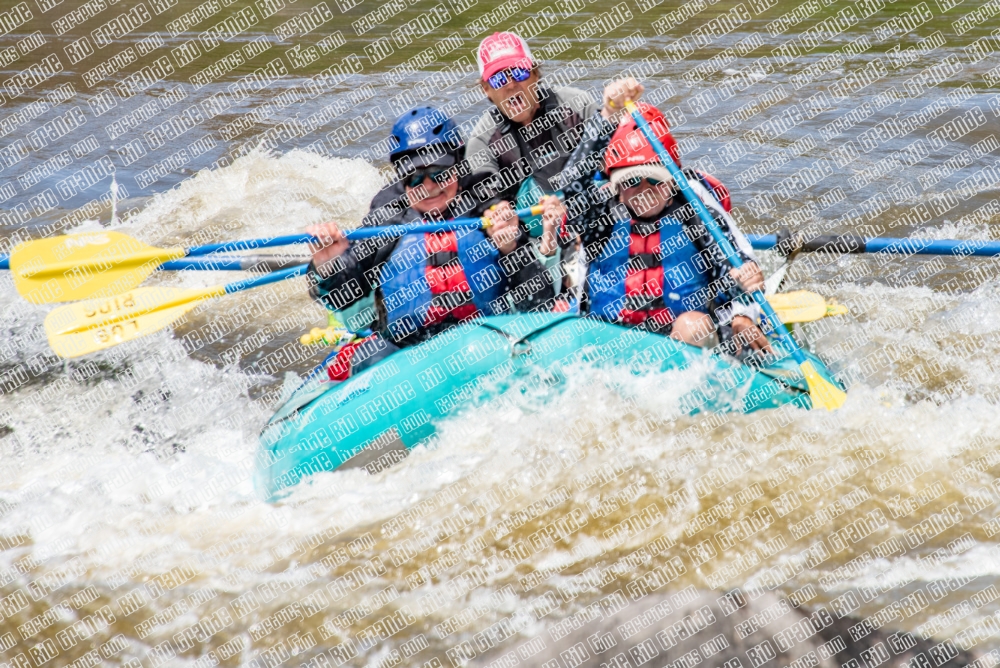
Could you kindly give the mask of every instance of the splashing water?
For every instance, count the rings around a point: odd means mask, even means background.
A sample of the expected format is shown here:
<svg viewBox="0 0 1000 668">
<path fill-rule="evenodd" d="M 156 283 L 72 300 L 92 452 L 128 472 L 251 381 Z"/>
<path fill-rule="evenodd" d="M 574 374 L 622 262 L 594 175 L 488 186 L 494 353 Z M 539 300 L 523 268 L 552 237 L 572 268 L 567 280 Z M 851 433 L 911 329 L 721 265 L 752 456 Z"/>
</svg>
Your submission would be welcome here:
<svg viewBox="0 0 1000 668">
<path fill-rule="evenodd" d="M 947 611 L 995 583 L 1000 571 L 993 516 L 1000 493 L 995 471 L 998 328 L 996 283 L 947 296 L 925 288 L 843 285 L 833 292 L 852 315 L 803 327 L 815 348 L 854 381 L 846 406 L 835 414 L 787 408 L 748 415 L 682 415 L 681 396 L 703 380 L 701 369 L 648 375 L 569 368 L 562 391 L 528 393 L 499 410 L 460 415 L 442 425 L 435 441 L 377 476 L 354 470 L 316 475 L 276 505 L 261 502 L 254 489 L 256 438 L 284 384 L 294 386 L 324 351 L 306 353 L 278 375 L 263 373 L 254 362 L 289 345 L 324 316 L 297 279 L 212 304 L 177 329 L 78 361 L 62 362 L 48 353 L 41 324 L 47 308 L 25 305 L 5 281 L 0 406 L 0 635 L 30 646 L 52 642 L 66 662 L 96 650 L 110 664 L 151 655 L 164 665 L 236 665 L 260 656 L 304 658 L 337 644 L 355 666 L 399 659 L 414 666 L 468 641 L 500 622 L 527 635 L 620 589 L 628 596 L 663 586 L 774 588 L 807 604 L 830 603 L 862 616 L 882 611 L 896 626 L 947 638 L 997 613 L 997 601 L 982 593 L 961 618 Z M 279 157 L 253 153 L 222 169 L 201 173 L 121 222 L 122 228 L 151 243 L 183 245 L 291 232 L 332 217 L 357 222 L 381 181 L 374 167 L 295 151 Z M 162 272 L 152 283 L 191 286 L 225 281 L 215 274 Z M 231 328 L 193 351 L 183 336 L 222 320 Z M 256 337 L 267 345 L 245 358 L 239 343 Z M 23 379 L 12 372 L 20 363 L 30 372 Z M 562 522 L 557 539 L 546 529 Z"/>
</svg>

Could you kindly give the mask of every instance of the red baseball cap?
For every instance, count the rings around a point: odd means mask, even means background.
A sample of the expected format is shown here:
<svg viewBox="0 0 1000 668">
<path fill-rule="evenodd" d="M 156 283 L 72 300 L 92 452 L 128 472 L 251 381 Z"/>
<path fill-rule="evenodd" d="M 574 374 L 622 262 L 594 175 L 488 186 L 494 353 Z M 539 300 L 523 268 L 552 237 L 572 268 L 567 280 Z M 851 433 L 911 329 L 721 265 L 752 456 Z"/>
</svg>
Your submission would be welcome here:
<svg viewBox="0 0 1000 668">
<path fill-rule="evenodd" d="M 481 41 L 477 51 L 477 61 L 481 78 L 485 80 L 500 71 L 513 67 L 519 67 L 530 70 L 534 62 L 530 49 L 524 39 L 514 33 L 506 32 L 497 32 Z"/>
</svg>

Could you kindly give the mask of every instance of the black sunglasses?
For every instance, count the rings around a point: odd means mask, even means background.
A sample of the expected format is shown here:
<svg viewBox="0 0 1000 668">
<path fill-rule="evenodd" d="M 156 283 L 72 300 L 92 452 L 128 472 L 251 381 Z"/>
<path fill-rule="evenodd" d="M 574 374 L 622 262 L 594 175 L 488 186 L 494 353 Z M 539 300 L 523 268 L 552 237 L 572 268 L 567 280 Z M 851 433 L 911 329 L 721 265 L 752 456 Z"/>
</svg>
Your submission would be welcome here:
<svg viewBox="0 0 1000 668">
<path fill-rule="evenodd" d="M 507 85 L 510 80 L 507 75 L 510 74 L 510 78 L 517 82 L 524 82 L 532 75 L 530 70 L 518 67 L 513 67 L 506 70 L 500 71 L 488 78 L 489 85 L 494 89 L 500 89 Z"/>
<path fill-rule="evenodd" d="M 415 188 L 421 185 L 428 176 L 433 182 L 438 185 L 449 182 L 452 177 L 452 170 L 449 168 L 422 168 L 416 170 L 407 177 L 406 183 L 408 187 Z"/>
</svg>

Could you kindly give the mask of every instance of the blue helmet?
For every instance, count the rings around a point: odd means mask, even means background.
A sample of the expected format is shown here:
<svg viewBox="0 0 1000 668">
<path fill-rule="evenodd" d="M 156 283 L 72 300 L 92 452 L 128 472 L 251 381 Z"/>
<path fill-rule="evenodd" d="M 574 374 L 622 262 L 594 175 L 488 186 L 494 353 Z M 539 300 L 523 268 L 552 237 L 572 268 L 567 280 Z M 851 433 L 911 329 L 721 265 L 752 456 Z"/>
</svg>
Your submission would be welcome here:
<svg viewBox="0 0 1000 668">
<path fill-rule="evenodd" d="M 433 107 L 426 106 L 415 108 L 401 115 L 394 123 L 391 134 L 395 146 L 390 153 L 390 160 L 395 161 L 407 154 L 411 154 L 418 151 L 422 154 L 450 155 L 454 159 L 455 155 L 462 146 L 461 138 L 456 124 L 441 111 Z M 435 149 L 419 151 L 433 145 Z"/>
</svg>

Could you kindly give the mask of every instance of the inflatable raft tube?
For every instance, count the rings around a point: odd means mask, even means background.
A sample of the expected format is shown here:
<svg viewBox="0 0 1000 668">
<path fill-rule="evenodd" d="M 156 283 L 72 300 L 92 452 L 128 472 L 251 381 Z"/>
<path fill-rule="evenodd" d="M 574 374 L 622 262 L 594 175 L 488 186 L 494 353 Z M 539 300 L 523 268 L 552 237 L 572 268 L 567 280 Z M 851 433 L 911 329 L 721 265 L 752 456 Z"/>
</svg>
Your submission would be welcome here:
<svg viewBox="0 0 1000 668">
<path fill-rule="evenodd" d="M 757 368 L 711 355 L 706 351 L 662 336 L 573 315 L 559 314 L 523 314 L 486 318 L 451 329 L 433 339 L 391 355 L 343 383 L 331 383 L 323 377 L 302 385 L 277 412 L 261 433 L 257 484 L 272 499 L 305 477 L 321 471 L 362 467 L 374 473 L 402 459 L 410 449 L 434 436 L 436 423 L 464 409 L 498 396 L 526 377 L 559 378 L 562 367 L 574 364 L 626 366 L 636 374 L 685 368 L 697 359 L 711 365 L 709 381 L 684 398 L 684 408 L 692 414 L 703 411 L 754 411 L 794 403 L 806 409 L 811 407 L 806 385 L 794 361 L 773 341 L 779 360 Z M 827 380 L 835 381 L 820 359 L 806 353 Z"/>
</svg>

